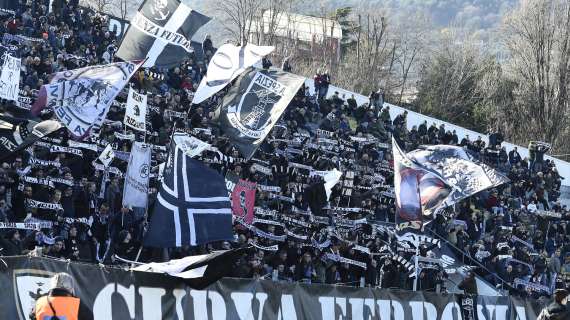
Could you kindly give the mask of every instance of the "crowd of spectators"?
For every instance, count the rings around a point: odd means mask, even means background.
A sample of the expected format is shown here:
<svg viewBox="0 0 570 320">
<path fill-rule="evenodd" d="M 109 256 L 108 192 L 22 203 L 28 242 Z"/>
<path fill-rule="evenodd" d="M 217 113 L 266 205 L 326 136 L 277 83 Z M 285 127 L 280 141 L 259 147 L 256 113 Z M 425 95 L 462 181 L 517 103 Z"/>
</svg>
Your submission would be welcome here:
<svg viewBox="0 0 570 320">
<path fill-rule="evenodd" d="M 355 98 L 329 92 L 331 80 L 327 72 L 315 74 L 315 91 L 303 87 L 291 103 L 281 120 L 250 161 L 244 161 L 237 150 L 220 134 L 211 120 L 221 94 L 199 105 L 190 106 L 193 91 L 205 73 L 209 58 L 214 50 L 211 40 L 207 38 L 199 55 L 189 56 L 180 66 L 167 70 L 140 71 L 131 82 L 132 87 L 149 94 L 149 129 L 144 141 L 157 146 L 153 159 L 154 170 L 164 160 L 173 127 L 184 129 L 216 147 L 227 157 L 205 151 L 201 158 L 222 174 L 248 180 L 273 189 L 258 188 L 256 195 L 257 217 L 276 223 L 256 222 L 254 228 L 235 223 L 236 240 L 202 246 L 175 248 L 164 251 L 147 248 L 139 252 L 140 244 L 156 198 L 159 182 L 152 178 L 147 211 L 122 207 L 122 175 L 128 163 L 119 157 L 111 163 L 119 172 L 106 175 L 91 164 L 100 152 L 83 149 L 82 155 L 56 152 L 37 144 L 0 166 L 0 222 L 51 221 L 53 228 L 40 230 L 8 229 L 0 230 L 1 255 L 41 254 L 57 258 L 108 264 L 121 264 L 116 256 L 129 260 L 154 261 L 203 253 L 213 250 L 256 245 L 236 263 L 232 276 L 246 278 L 271 278 L 278 281 L 300 281 L 317 283 L 413 288 L 408 268 L 397 257 L 408 259 L 414 254 L 395 239 L 394 231 L 395 216 L 392 162 L 390 143 L 392 135 L 402 148 L 409 151 L 423 144 L 449 144 L 463 146 L 480 160 L 507 175 L 511 183 L 483 192 L 459 203 L 429 224 L 427 234 L 450 245 L 461 260 L 490 282 L 518 294 L 536 297 L 550 294 L 553 288 L 570 287 L 570 213 L 559 201 L 561 180 L 553 162 L 544 159 L 544 149 L 532 149 L 531 159 L 521 158 L 516 149 L 507 152 L 498 133 L 492 134 L 488 145 L 480 137 L 465 137 L 460 141 L 455 131 L 425 122 L 408 130 L 407 111 L 393 118 L 381 92 L 372 95 L 371 103 L 358 105 Z M 104 16 L 79 8 L 76 1 L 56 1 L 59 6 L 47 14 L 47 1 L 22 1 L 17 16 L 4 16 L 0 25 L 0 35 L 9 34 L 3 45 L 15 47 L 22 60 L 21 96 L 32 98 L 41 85 L 49 82 L 52 73 L 84 66 L 112 62 L 118 43 L 116 35 L 108 30 Z M 338 210 L 312 210 L 313 214 L 334 217 L 327 222 L 310 218 L 307 188 L 314 180 L 311 170 L 330 170 L 335 167 L 346 174 L 333 190 L 328 206 Z M 124 98 L 122 94 L 111 107 L 107 122 L 96 139 L 88 142 L 101 145 L 111 144 L 118 154 L 129 152 L 132 140 L 123 138 L 130 133 L 122 126 Z M 438 282 L 447 277 L 443 270 L 426 266 L 420 272 L 419 289 L 434 291 Z M 66 180 L 74 183 L 33 184 L 22 180 L 23 176 Z M 37 209 L 27 205 L 29 199 L 61 205 L 62 210 Z M 3 102 L 1 112 L 26 112 L 26 103 Z M 49 165 L 31 165 L 31 158 L 51 161 Z M 54 138 L 66 143 L 68 138 L 63 134 Z M 288 59 L 286 68 L 295 71 Z M 335 262 L 331 256 L 346 258 Z M 347 212 L 341 208 L 357 208 Z"/>
</svg>

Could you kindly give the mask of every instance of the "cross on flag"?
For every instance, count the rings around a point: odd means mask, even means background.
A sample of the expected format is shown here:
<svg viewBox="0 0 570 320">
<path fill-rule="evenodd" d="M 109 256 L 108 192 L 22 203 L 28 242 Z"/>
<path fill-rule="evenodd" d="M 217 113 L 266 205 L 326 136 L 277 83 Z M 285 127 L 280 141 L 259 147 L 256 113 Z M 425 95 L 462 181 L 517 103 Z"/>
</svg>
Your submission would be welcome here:
<svg viewBox="0 0 570 320">
<path fill-rule="evenodd" d="M 149 68 L 153 66 L 160 67 L 172 67 L 181 63 L 188 54 L 193 52 L 191 38 L 203 25 L 209 22 L 210 18 L 175 0 L 147 0 L 141 6 L 139 10 L 133 18 L 117 52 L 116 56 L 126 61 L 131 60 L 134 56 L 138 59 L 147 59 L 143 66 Z"/>
<path fill-rule="evenodd" d="M 179 247 L 185 245 L 198 245 L 215 241 L 233 239 L 232 226 L 232 212 L 224 178 L 214 170 L 209 168 L 199 161 L 191 159 L 176 143 L 170 152 L 158 198 L 145 240 L 145 245 L 153 247 Z"/>
</svg>

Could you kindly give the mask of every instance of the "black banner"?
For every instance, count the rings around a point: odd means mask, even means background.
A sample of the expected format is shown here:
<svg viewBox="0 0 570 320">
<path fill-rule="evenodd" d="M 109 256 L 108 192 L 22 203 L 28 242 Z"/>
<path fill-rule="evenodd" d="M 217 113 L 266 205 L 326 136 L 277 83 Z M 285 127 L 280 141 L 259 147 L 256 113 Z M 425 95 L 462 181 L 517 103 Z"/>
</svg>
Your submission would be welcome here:
<svg viewBox="0 0 570 320">
<path fill-rule="evenodd" d="M 20 257 L 2 257 L 9 267 L 0 272 L 2 319 L 25 319 L 36 297 L 47 292 L 49 288 L 49 277 L 56 272 L 67 272 L 76 279 L 76 294 L 93 310 L 95 319 L 285 319 L 349 319 L 448 320 L 463 319 L 468 314 L 479 320 L 535 320 L 542 307 L 534 302 L 508 297 L 469 297 L 465 299 L 459 295 L 440 295 L 432 293 L 310 284 L 288 284 L 266 280 L 224 279 L 204 290 L 195 290 L 185 286 L 182 280 L 164 275 L 142 272 L 130 272 L 115 268 L 105 268 L 92 264 L 83 264 L 42 258 Z"/>
<path fill-rule="evenodd" d="M 240 151 L 243 156 L 249 160 L 278 120 L 303 83 L 304 78 L 291 74 L 274 70 L 262 70 L 250 69 L 239 77 L 224 98 L 222 104 L 216 113 L 221 130 Z"/>
<path fill-rule="evenodd" d="M 0 15 L 7 15 L 5 14 L 11 15 L 15 15 L 18 8 L 18 1 L 16 0 L 0 0 Z"/>
</svg>

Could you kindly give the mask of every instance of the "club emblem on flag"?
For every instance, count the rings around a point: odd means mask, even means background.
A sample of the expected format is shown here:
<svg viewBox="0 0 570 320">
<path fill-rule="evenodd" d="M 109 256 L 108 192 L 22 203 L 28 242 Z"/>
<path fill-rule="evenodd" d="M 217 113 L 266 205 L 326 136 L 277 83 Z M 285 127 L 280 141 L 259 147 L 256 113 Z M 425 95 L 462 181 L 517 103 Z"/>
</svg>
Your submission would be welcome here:
<svg viewBox="0 0 570 320">
<path fill-rule="evenodd" d="M 271 122 L 271 116 L 270 111 L 272 107 L 282 96 L 287 88 L 275 80 L 261 73 L 256 73 L 254 80 L 250 84 L 245 93 L 242 97 L 238 105 L 228 107 L 227 115 L 229 122 L 244 135 L 251 138 L 258 139 L 265 136 L 266 129 L 272 127 Z"/>
<path fill-rule="evenodd" d="M 220 129 L 239 150 L 242 155 L 248 159 L 252 157 L 256 150 L 275 125 L 304 82 L 305 78 L 277 70 L 258 70 L 251 68 L 241 75 L 225 96 L 217 112 Z"/>
<path fill-rule="evenodd" d="M 154 0 L 151 7 L 150 6 L 150 10 L 153 16 L 152 18 L 157 21 L 161 21 L 166 20 L 170 16 L 170 12 L 168 8 L 168 1 L 166 0 Z"/>
<path fill-rule="evenodd" d="M 193 52 L 192 36 L 211 19 L 192 9 L 178 0 L 145 0 L 130 22 L 131 23 L 123 38 L 118 50 L 116 56 L 124 60 L 137 60 L 146 58 L 144 66 L 149 68 L 153 66 L 162 67 L 172 67 L 181 63 L 189 53 Z"/>
<path fill-rule="evenodd" d="M 147 164 L 143 164 L 140 168 L 140 174 L 141 178 L 147 178 L 149 173 L 149 166 Z"/>
<path fill-rule="evenodd" d="M 111 103 L 126 84 L 141 63 L 122 62 L 99 66 L 93 66 L 56 73 L 49 84 L 42 86 L 38 97 L 31 110 L 36 115 L 45 108 L 52 109 L 57 117 L 75 137 L 84 138 L 92 128 L 97 129 L 103 124 Z"/>
</svg>

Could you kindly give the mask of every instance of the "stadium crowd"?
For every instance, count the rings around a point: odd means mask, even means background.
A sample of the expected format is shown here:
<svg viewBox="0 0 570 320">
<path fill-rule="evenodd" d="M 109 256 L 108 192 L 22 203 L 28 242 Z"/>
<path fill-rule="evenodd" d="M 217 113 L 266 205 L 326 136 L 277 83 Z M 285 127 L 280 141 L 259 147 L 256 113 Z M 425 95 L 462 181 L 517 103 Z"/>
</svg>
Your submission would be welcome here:
<svg viewBox="0 0 570 320">
<path fill-rule="evenodd" d="M 145 141 L 156 146 L 153 158 L 155 178 L 158 164 L 164 162 L 172 128 L 182 128 L 218 148 L 221 153 L 206 151 L 200 158 L 225 176 L 257 182 L 255 225 L 250 226 L 235 222 L 236 240 L 196 247 L 185 247 L 163 251 L 146 248 L 139 254 L 140 244 L 155 201 L 159 184 L 158 179 L 152 178 L 147 211 L 122 207 L 122 174 L 126 167 L 132 138 L 125 138 L 133 133 L 138 141 L 144 137 L 124 129 L 123 121 L 125 94 L 112 105 L 107 122 L 96 139 L 88 142 L 101 146 L 111 144 L 118 155 L 111 165 L 119 170 L 106 175 L 92 164 L 101 150 L 82 149 L 82 154 L 53 152 L 41 145 L 36 145 L 0 166 L 0 222 L 51 221 L 54 227 L 38 230 L 0 229 L 1 255 L 42 254 L 50 257 L 107 264 L 122 264 L 116 257 L 141 261 L 172 259 L 211 251 L 253 245 L 252 249 L 239 260 L 232 276 L 246 278 L 266 277 L 274 280 L 353 285 L 412 288 L 409 270 L 398 256 L 408 259 L 416 252 L 396 241 L 394 230 L 395 216 L 391 143 L 392 135 L 407 152 L 423 144 L 453 144 L 466 148 L 481 161 L 505 173 L 512 182 L 498 188 L 482 192 L 459 203 L 428 225 L 426 234 L 451 245 L 457 257 L 494 285 L 501 285 L 515 294 L 535 297 L 552 294 L 554 288 L 570 288 L 570 216 L 568 208 L 559 204 L 561 179 L 553 163 L 544 159 L 544 148 L 533 146 L 530 159 L 522 158 L 516 150 L 506 153 L 500 133 L 491 134 L 488 145 L 479 137 L 466 137 L 459 142 L 456 132 L 426 122 L 408 130 L 406 111 L 392 119 L 382 94 L 373 94 L 370 104 L 357 105 L 355 98 L 334 93 L 326 100 L 331 80 L 329 74 L 317 72 L 314 79 L 315 90 L 303 88 L 289 106 L 281 120 L 250 161 L 241 159 L 238 151 L 221 136 L 212 120 L 214 110 L 223 93 L 199 105 L 190 106 L 192 95 L 204 74 L 214 48 L 208 37 L 200 48 L 181 65 L 169 70 L 140 71 L 130 82 L 135 88 L 149 94 L 149 128 Z M 32 98 L 41 85 L 48 83 L 53 72 L 112 62 L 118 39 L 108 28 L 104 16 L 79 8 L 76 1 L 56 1 L 60 6 L 47 14 L 47 1 L 21 1 L 21 8 L 15 16 L 3 16 L 0 28 L 4 46 L 13 46 L 22 59 L 21 96 Z M 328 209 L 312 208 L 312 220 L 308 209 L 316 201 L 306 189 L 317 178 L 310 172 L 334 169 L 345 173 L 341 182 L 334 187 Z M 420 273 L 419 289 L 432 291 L 447 275 L 442 268 L 424 265 Z M 4 101 L 0 107 L 1 112 L 25 112 L 29 103 Z M 28 199 L 61 205 L 62 210 L 31 208 Z M 46 185 L 22 177 L 57 178 Z M 467 291 L 473 291 L 473 279 L 468 277 L 460 285 Z M 421 251 L 422 256 L 431 256 L 427 245 Z M 285 68 L 294 72 L 294 67 L 287 61 Z M 67 143 L 67 136 L 53 137 Z M 32 163 L 31 158 L 46 161 Z"/>
</svg>

